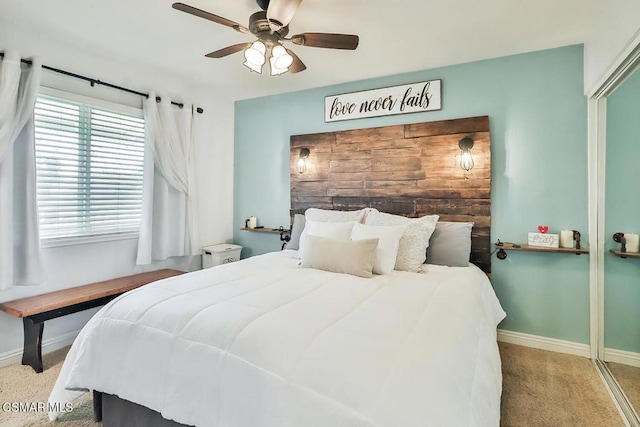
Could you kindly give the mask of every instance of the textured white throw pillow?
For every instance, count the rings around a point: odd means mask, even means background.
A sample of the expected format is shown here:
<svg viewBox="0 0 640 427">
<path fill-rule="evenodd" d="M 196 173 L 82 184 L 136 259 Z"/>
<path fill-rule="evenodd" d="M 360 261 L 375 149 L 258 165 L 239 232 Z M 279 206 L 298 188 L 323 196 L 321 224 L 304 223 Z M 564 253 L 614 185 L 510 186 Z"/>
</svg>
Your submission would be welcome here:
<svg viewBox="0 0 640 427">
<path fill-rule="evenodd" d="M 374 259 L 373 270 L 374 274 L 388 274 L 392 272 L 396 263 L 400 239 L 402 238 L 403 234 L 407 227 L 406 225 L 392 226 L 380 226 L 368 225 L 356 223 L 352 229 L 351 240 L 359 240 L 376 238 L 379 240 Z"/>
<path fill-rule="evenodd" d="M 378 239 L 368 239 L 355 241 L 327 239 L 322 237 L 310 235 L 306 238 L 306 248 L 300 265 L 305 268 L 313 268 L 332 272 L 348 274 L 371 279 L 376 249 L 378 244 Z"/>
<path fill-rule="evenodd" d="M 366 225 L 383 225 L 387 226 L 398 225 L 406 225 L 406 229 L 400 241 L 396 260 L 395 269 L 399 270 L 417 272 L 426 260 L 426 251 L 429 244 L 429 240 L 435 229 L 439 216 L 435 215 L 426 216 L 419 218 L 411 218 L 379 212 L 372 212 L 367 215 L 366 220 Z"/>
<path fill-rule="evenodd" d="M 305 249 L 307 236 L 317 236 L 337 240 L 349 240 L 351 236 L 351 231 L 356 221 L 342 222 L 321 222 L 307 219 L 305 223 L 305 227 L 300 238 L 299 247 L 299 256 L 303 257 Z"/>
</svg>

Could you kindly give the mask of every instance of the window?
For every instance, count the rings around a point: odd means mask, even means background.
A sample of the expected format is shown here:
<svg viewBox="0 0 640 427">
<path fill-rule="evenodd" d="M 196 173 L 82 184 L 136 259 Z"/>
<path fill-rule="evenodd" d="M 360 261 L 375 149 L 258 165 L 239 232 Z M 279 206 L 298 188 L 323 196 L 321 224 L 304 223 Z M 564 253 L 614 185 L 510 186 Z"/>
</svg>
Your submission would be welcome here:
<svg viewBox="0 0 640 427">
<path fill-rule="evenodd" d="M 138 232 L 141 217 L 144 155 L 144 123 L 141 110 L 122 106 L 107 105 L 99 101 L 93 102 L 74 96 L 55 96 L 40 93 L 35 106 L 35 124 L 37 195 L 41 239 L 75 240 L 92 236 L 123 235 Z"/>
</svg>

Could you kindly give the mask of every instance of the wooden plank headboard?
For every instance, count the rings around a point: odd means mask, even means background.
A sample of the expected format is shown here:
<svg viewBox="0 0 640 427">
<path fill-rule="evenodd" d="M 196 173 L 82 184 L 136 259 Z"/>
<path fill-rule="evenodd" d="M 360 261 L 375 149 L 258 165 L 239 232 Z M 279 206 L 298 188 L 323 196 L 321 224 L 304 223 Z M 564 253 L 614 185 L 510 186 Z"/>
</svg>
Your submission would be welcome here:
<svg viewBox="0 0 640 427">
<path fill-rule="evenodd" d="M 491 209 L 491 161 L 489 120 L 487 116 L 460 119 L 336 132 L 291 136 L 290 145 L 291 213 L 303 213 L 309 207 L 340 210 L 350 210 L 371 207 L 385 212 L 412 217 L 434 214 L 440 215 L 440 221 L 473 221 L 471 261 L 488 273 L 491 269 L 490 243 Z M 474 142 L 472 152 L 475 167 L 467 173 L 460 166 L 459 139 L 470 137 Z M 300 174 L 296 167 L 302 147 L 310 148 L 306 172 Z"/>
</svg>

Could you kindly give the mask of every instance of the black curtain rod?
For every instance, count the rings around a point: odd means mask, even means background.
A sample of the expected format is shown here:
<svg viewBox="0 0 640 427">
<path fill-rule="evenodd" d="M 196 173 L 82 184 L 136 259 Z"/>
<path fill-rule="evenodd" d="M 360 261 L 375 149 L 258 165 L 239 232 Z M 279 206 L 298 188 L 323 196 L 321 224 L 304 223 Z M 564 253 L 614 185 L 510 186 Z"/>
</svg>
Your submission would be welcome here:
<svg viewBox="0 0 640 427">
<path fill-rule="evenodd" d="M 114 89 L 148 98 L 149 98 L 149 94 L 137 91 L 99 80 L 67 71 L 45 65 L 42 65 L 42 68 L 51 71 L 68 76 L 90 82 L 91 86 L 102 85 Z M 21 62 L 32 66 L 32 61 L 27 59 L 21 59 Z M 171 104 L 175 105 L 183 109 L 184 104 L 171 101 Z M 204 111 L 200 106 L 195 109 L 199 113 L 203 113 Z M 0 52 L 0 58 L 4 58 L 4 52 Z M 157 96 L 155 101 L 159 102 L 161 98 Z"/>
</svg>

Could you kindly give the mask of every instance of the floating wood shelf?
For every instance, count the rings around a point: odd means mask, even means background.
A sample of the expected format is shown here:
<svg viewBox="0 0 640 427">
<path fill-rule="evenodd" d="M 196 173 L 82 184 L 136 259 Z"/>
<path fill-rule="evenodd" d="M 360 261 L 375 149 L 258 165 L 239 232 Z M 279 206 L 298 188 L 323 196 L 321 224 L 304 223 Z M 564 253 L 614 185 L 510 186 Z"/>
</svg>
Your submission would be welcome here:
<svg viewBox="0 0 640 427">
<path fill-rule="evenodd" d="M 282 230 L 274 228 L 253 228 L 243 227 L 239 230 L 246 231 L 256 232 L 271 233 L 287 233 L 291 230 L 286 229 Z"/>
<path fill-rule="evenodd" d="M 587 249 L 583 248 L 578 249 L 574 248 L 554 248 L 533 246 L 526 244 L 515 244 L 516 246 L 512 243 L 502 243 L 501 245 L 495 244 L 495 246 L 498 250 L 498 259 L 505 259 L 507 256 L 506 251 L 510 250 L 517 251 L 544 252 L 549 253 L 564 253 L 580 255 L 581 254 L 588 254 L 589 252 Z"/>
<path fill-rule="evenodd" d="M 610 248 L 610 252 L 616 256 L 622 258 L 640 258 L 640 253 L 630 252 L 622 252 L 621 250 L 611 249 Z"/>
<path fill-rule="evenodd" d="M 283 243 L 281 247 L 282 251 L 285 247 L 287 242 L 289 242 L 291 238 L 289 229 L 283 229 L 283 230 L 272 228 L 253 228 L 243 227 L 239 229 L 244 231 L 280 234 L 280 239 Z"/>
</svg>

